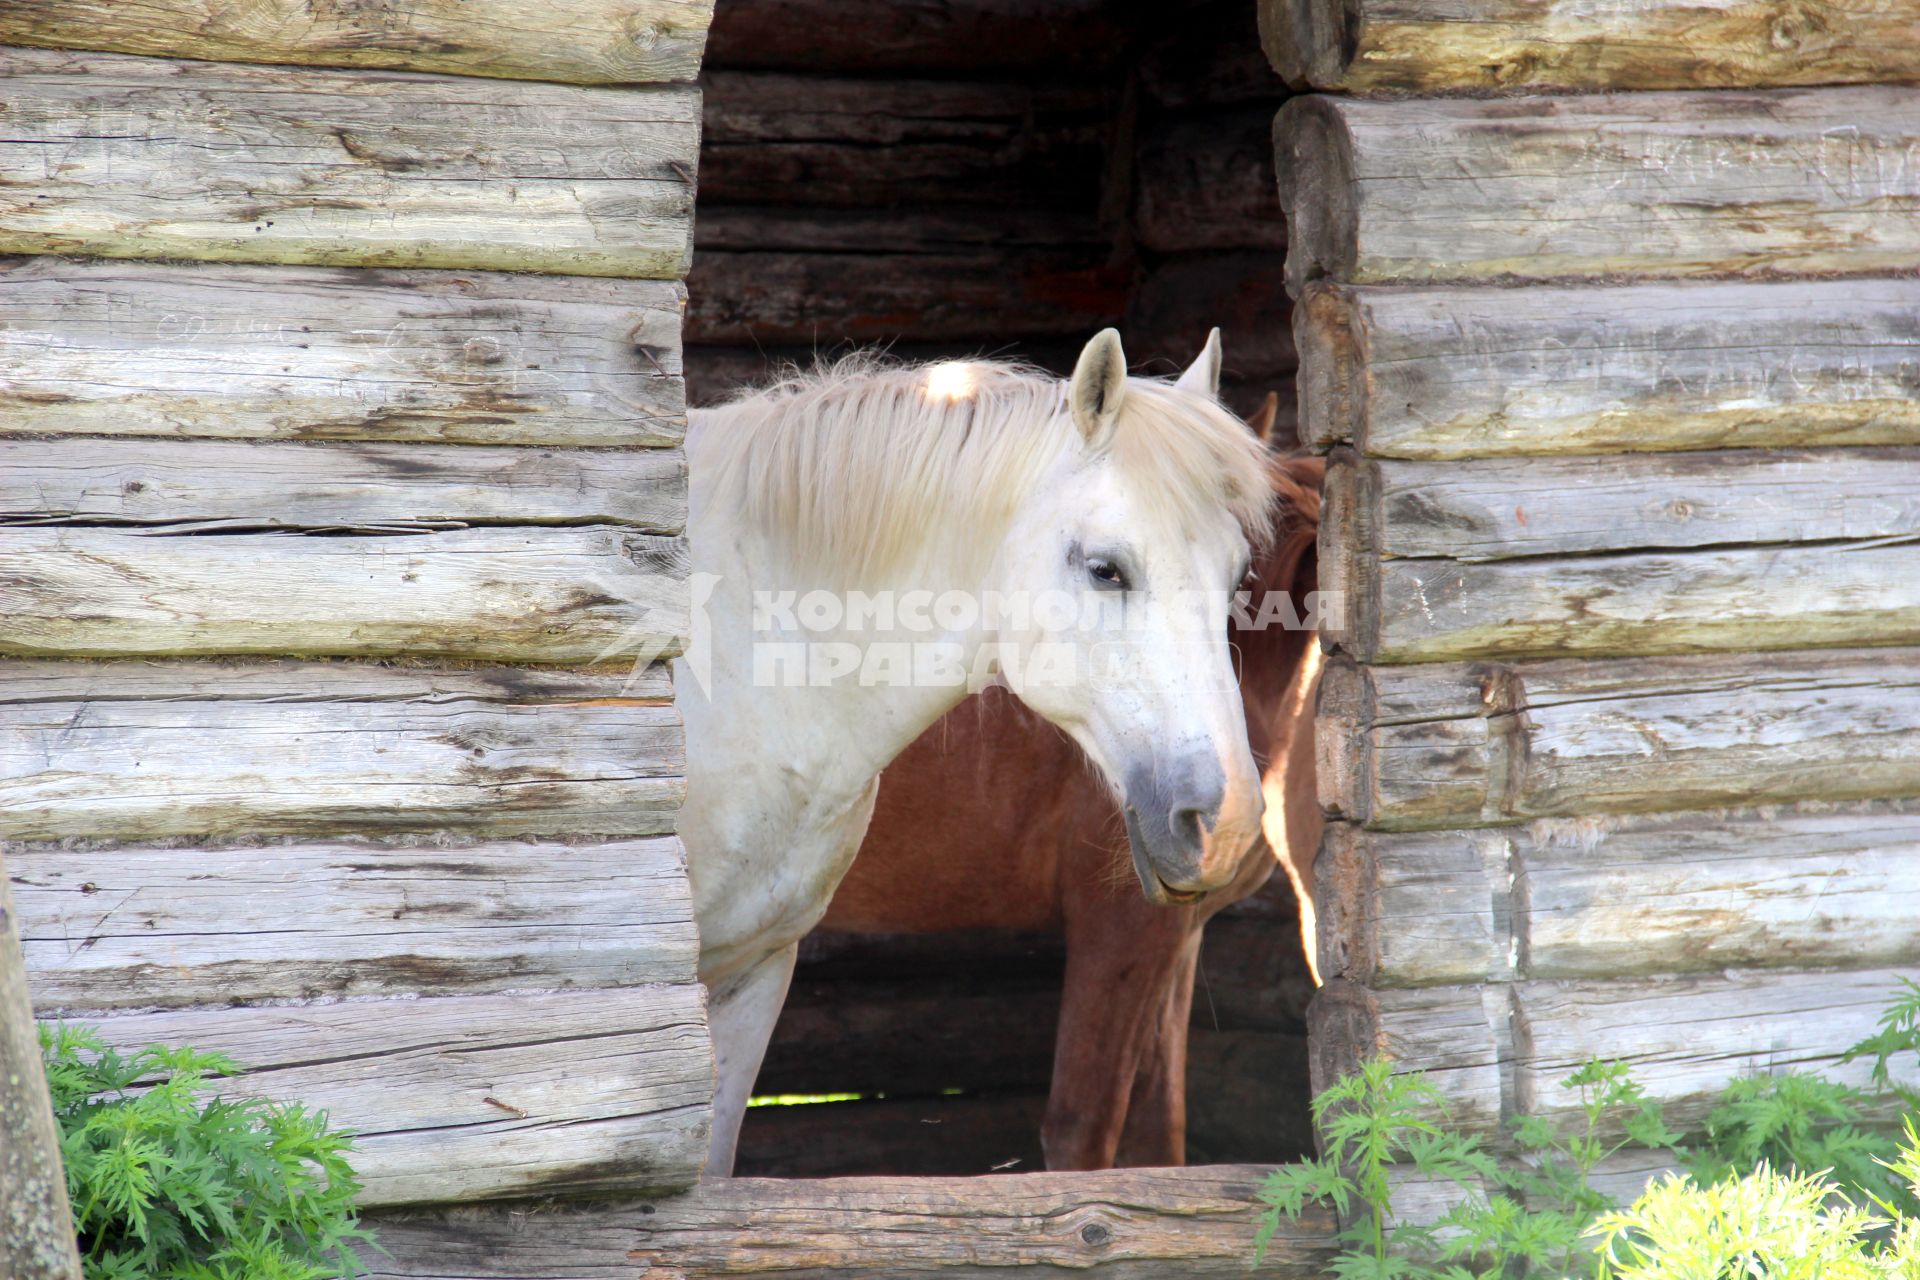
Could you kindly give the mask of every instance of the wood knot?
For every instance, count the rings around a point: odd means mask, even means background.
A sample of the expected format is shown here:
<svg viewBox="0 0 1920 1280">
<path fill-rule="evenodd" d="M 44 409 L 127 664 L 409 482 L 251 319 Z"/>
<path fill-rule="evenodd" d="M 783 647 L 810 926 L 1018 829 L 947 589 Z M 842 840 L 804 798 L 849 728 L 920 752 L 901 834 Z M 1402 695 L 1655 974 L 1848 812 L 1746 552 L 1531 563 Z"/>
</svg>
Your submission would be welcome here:
<svg viewBox="0 0 1920 1280">
<path fill-rule="evenodd" d="M 1674 519 L 1683 521 L 1691 518 L 1694 512 L 1692 504 L 1684 500 L 1676 500 L 1670 504 L 1668 509 L 1669 513 Z"/>
<path fill-rule="evenodd" d="M 1111 1238 L 1111 1231 L 1105 1226 L 1094 1222 L 1083 1227 L 1080 1233 L 1082 1239 L 1087 1245 L 1098 1246 L 1106 1244 Z"/>
</svg>

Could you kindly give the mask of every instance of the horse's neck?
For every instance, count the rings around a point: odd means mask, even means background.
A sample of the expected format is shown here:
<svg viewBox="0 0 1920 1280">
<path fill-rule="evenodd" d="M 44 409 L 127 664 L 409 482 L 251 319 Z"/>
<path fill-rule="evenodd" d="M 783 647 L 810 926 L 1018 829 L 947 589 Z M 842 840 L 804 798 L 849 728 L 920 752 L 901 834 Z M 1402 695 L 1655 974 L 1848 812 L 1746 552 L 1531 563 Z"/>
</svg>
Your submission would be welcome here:
<svg viewBox="0 0 1920 1280">
<path fill-rule="evenodd" d="M 691 529 L 696 569 L 720 579 L 707 603 L 711 642 L 706 694 L 683 686 L 678 694 L 687 729 L 690 786 L 681 819 L 701 922 L 704 967 L 709 977 L 769 943 L 797 940 L 823 912 L 866 830 L 879 770 L 964 696 L 965 689 L 917 686 L 912 680 L 875 684 L 844 676 L 830 685 L 808 684 L 805 666 L 776 665 L 770 685 L 764 651 L 756 671 L 756 644 L 859 644 L 890 639 L 886 635 L 818 632 L 778 636 L 755 630 L 755 590 L 806 593 L 809 583 L 780 564 L 780 548 L 715 521 L 710 510 Z M 839 584 L 834 590 L 894 590 L 898 583 Z"/>
</svg>

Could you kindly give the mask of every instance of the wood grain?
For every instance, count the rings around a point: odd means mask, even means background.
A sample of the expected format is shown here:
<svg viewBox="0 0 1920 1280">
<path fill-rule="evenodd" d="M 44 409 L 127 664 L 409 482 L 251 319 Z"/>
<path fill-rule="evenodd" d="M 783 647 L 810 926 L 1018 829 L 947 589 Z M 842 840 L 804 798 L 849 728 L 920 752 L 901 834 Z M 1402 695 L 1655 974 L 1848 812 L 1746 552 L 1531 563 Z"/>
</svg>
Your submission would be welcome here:
<svg viewBox="0 0 1920 1280">
<path fill-rule="evenodd" d="M 1297 1224 L 1284 1224 L 1262 1267 L 1249 1271 L 1255 1216 L 1253 1193 L 1269 1170 L 1261 1165 L 1074 1174 L 1013 1174 L 992 1178 L 728 1179 L 707 1182 L 686 1195 L 653 1201 L 532 1212 L 507 1208 L 474 1208 L 379 1219 L 376 1228 L 390 1256 L 368 1258 L 372 1280 L 430 1276 L 442 1280 L 507 1280 L 514 1277 L 628 1275 L 637 1267 L 684 1280 L 775 1274 L 793 1280 L 851 1280 L 855 1277 L 933 1275 L 954 1280 L 995 1280 L 1016 1267 L 1042 1268 L 1108 1280 L 1158 1280 L 1171 1274 L 1198 1280 L 1251 1276 L 1318 1278 L 1331 1254 L 1332 1216 L 1311 1208 Z"/>
<path fill-rule="evenodd" d="M 275 533 L 161 537 L 99 529 L 17 528 L 0 530 L 0 653 L 30 656 L 124 657 L 209 655 L 436 656 L 479 660 L 590 663 L 641 653 L 671 657 L 684 641 L 688 617 L 683 543 L 605 528 L 532 530 L 472 529 L 393 536 L 307 537 Z"/>
<path fill-rule="evenodd" d="M 1138 20 L 1128 0 L 944 0 L 936 4 L 901 4 L 896 0 L 837 0 L 828 22 L 815 0 L 734 0 L 717 6 L 705 65 L 716 68 L 810 69 L 818 73 L 959 75 L 1039 73 L 1058 78 L 1085 78 L 1110 68 L 1123 52 Z"/>
<path fill-rule="evenodd" d="M 1898 82 L 1920 78 L 1920 53 L 1909 11 L 1897 0 L 1831 0 L 1814 6 L 1790 0 L 1752 0 L 1710 5 L 1667 0 L 1605 6 L 1561 0 L 1462 0 L 1444 5 L 1408 0 L 1260 0 L 1263 42 L 1278 72 L 1290 82 L 1355 93 L 1485 92 L 1524 89 L 1638 90 Z"/>
<path fill-rule="evenodd" d="M 707 1150 L 712 1066 L 702 987 L 686 983 L 590 992 L 510 994 L 136 1013 L 90 1020 L 110 1045 L 124 1049 L 183 1043 L 228 1054 L 248 1071 L 220 1087 L 226 1095 L 285 1099 L 327 1111 L 332 1123 L 357 1133 L 353 1163 L 365 1186 L 360 1203 L 368 1207 L 581 1191 L 676 1190 L 693 1185 Z"/>
<path fill-rule="evenodd" d="M 17 48 L 0 51 L 0 73 L 9 83 L 0 165 L 17 177 L 0 194 L 0 252 L 327 265 L 472 268 L 588 275 L 676 278 L 687 270 L 699 132 L 698 91 L 687 85 L 605 89 L 406 73 L 270 67 Z"/>
<path fill-rule="evenodd" d="M 173 846 L 96 849 L 16 845 L 10 859 L 37 1008 L 44 1015 L 343 997 L 474 994 L 524 989 L 595 989 L 694 981 L 698 947 L 682 854 L 673 837 L 600 843 L 385 846 L 363 841 L 200 849 Z"/>
<path fill-rule="evenodd" d="M 196 529 L 322 531 L 430 529 L 464 525 L 613 525 L 653 534 L 678 534 L 685 523 L 685 466 L 679 450 L 565 450 L 367 442 L 330 444 L 79 438 L 60 441 L 0 438 L 0 524 L 126 525 L 156 528 L 187 524 Z"/>
<path fill-rule="evenodd" d="M 1323 588 L 1344 592 L 1344 615 L 1323 633 L 1359 660 L 1385 662 L 1588 654 L 1654 654 L 1920 641 L 1920 552 L 1909 541 L 1920 533 L 1920 453 L 1884 449 L 1787 454 L 1744 451 L 1617 458 L 1503 459 L 1435 463 L 1362 460 L 1337 450 L 1327 484 Z"/>
<path fill-rule="evenodd" d="M 1294 314 L 1295 338 L 1302 352 L 1301 440 L 1316 450 L 1348 443 L 1369 456 L 1440 460 L 1520 455 L 1778 446 L 1920 444 L 1920 283 L 1908 278 L 1754 283 L 1678 282 L 1597 289 L 1538 286 L 1512 292 L 1456 288 L 1311 286 Z"/>
<path fill-rule="evenodd" d="M 1289 281 L 1296 293 L 1316 279 L 1360 283 L 1722 276 L 1777 278 L 1822 274 L 1868 275 L 1912 270 L 1920 259 L 1920 100 L 1903 87 L 1460 100 L 1368 102 L 1313 95 L 1290 99 L 1276 123 L 1276 163 L 1289 224 Z"/>
<path fill-rule="evenodd" d="M 127 663 L 14 662 L 0 669 L 0 837 L 23 840 L 415 831 L 462 827 L 478 835 L 668 834 L 682 794 L 684 748 L 664 669 L 658 664 L 637 674 L 511 669 L 440 670 L 319 663 Z"/>
<path fill-rule="evenodd" d="M 214 60 L 381 68 L 585 83 L 627 83 L 692 80 L 698 71 L 713 0 L 572 0 L 530 8 L 504 0 L 412 0 L 406 5 L 333 5 L 320 0 L 251 0 L 237 5 L 210 0 L 155 0 L 133 7 L 104 0 L 41 0 L 0 9 L 0 43 Z"/>
<path fill-rule="evenodd" d="M 1134 231 L 1141 246 L 1161 253 L 1218 249 L 1255 248 L 1278 252 L 1286 247 L 1286 230 L 1272 172 L 1271 125 L 1275 107 L 1263 104 L 1254 107 L 1181 116 L 1148 131 L 1139 144 L 1136 160 Z"/>
<path fill-rule="evenodd" d="M 1335 659 L 1324 675 L 1316 737 L 1323 803 L 1336 815 L 1382 830 L 1501 826 L 1542 818 L 1563 818 L 1811 800 L 1838 801 L 1920 794 L 1920 653 L 1892 648 L 1782 654 L 1365 667 Z"/>
<path fill-rule="evenodd" d="M 1517 828 L 1389 834 L 1332 824 L 1318 864 L 1321 971 L 1378 989 L 1534 978 L 1598 978 L 1712 972 L 1738 968 L 1884 967 L 1920 963 L 1920 941 L 1911 924 L 1920 908 L 1920 814 L 1898 801 L 1870 806 L 1815 806 L 1808 812 L 1741 811 L 1552 821 Z"/>
<path fill-rule="evenodd" d="M 17 256 L 0 263 L 0 433 L 208 437 L 611 446 L 673 446 L 685 433 L 679 333 L 685 293 L 678 284 L 491 273 L 165 264 Z"/>
<path fill-rule="evenodd" d="M 812 206 L 870 210 L 913 206 L 1001 206 L 1096 211 L 1101 201 L 1111 101 L 1100 87 L 1057 82 L 1051 75 L 1023 80 L 837 78 L 813 74 L 715 70 L 704 75 L 705 104 L 700 156 L 700 197 L 715 204 Z"/>
<path fill-rule="evenodd" d="M 1375 992 L 1338 978 L 1323 988 L 1313 1008 L 1314 1086 L 1317 1090 L 1371 1054 L 1384 1052 L 1402 1072 L 1423 1071 L 1448 1100 L 1454 1127 L 1504 1143 L 1507 1117 L 1539 1116 L 1566 1132 L 1585 1124 L 1577 1093 L 1559 1084 L 1590 1058 L 1622 1061 L 1677 1128 L 1701 1122 L 1725 1083 L 1736 1076 L 1794 1070 L 1817 1072 L 1842 1083 L 1866 1086 L 1871 1061 L 1839 1062 L 1846 1049 L 1876 1030 L 1879 1015 L 1898 990 L 1899 971 L 1878 969 L 1855 972 L 1786 973 L 1767 971 L 1660 978 L 1619 978 L 1574 982 L 1539 981 Z M 1869 1111 L 1888 1119 L 1893 1111 L 1879 1106 Z"/>
</svg>

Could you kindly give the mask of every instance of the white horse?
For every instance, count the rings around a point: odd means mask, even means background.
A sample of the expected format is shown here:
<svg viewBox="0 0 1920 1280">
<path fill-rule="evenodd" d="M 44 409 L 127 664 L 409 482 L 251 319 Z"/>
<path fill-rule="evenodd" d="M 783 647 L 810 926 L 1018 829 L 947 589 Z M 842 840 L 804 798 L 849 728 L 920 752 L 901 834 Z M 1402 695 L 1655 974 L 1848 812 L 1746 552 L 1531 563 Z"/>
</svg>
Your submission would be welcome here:
<svg viewBox="0 0 1920 1280">
<path fill-rule="evenodd" d="M 1150 899 L 1178 903 L 1227 883 L 1261 826 L 1262 798 L 1225 636 L 1225 603 L 1268 531 L 1269 487 L 1262 444 L 1218 403 L 1219 331 L 1177 383 L 1129 377 L 1118 334 L 1107 329 L 1085 346 L 1071 380 L 985 360 L 917 367 L 842 366 L 801 376 L 692 417 L 690 543 L 694 572 L 713 586 L 674 681 L 688 741 L 688 792 L 679 820 L 693 887 L 718 1073 L 709 1174 L 730 1174 L 744 1110 L 792 974 L 798 943 L 823 914 L 869 823 L 881 769 L 968 693 L 968 675 L 988 670 L 1080 745 L 1123 802 L 1137 872 Z M 1049 596 L 1096 605 L 1091 611 L 1045 607 Z"/>
</svg>

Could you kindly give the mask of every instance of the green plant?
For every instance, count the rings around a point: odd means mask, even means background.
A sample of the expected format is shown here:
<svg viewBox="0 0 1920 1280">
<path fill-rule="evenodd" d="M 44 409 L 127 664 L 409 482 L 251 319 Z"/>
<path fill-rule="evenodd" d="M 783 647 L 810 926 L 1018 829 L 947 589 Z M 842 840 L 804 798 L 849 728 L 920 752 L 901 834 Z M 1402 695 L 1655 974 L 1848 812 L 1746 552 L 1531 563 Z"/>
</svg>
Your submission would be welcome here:
<svg viewBox="0 0 1920 1280">
<path fill-rule="evenodd" d="M 1782 1173 L 1764 1161 L 1750 1173 L 1709 1183 L 1670 1176 L 1651 1185 L 1628 1210 L 1603 1215 L 1594 1226 L 1602 1278 L 1612 1280 L 1910 1280 L 1920 1276 L 1920 1220 L 1902 1214 L 1893 1204 L 1877 1202 L 1886 1218 L 1852 1202 L 1835 1183 L 1817 1174 Z M 1909 1119 L 1904 1146 L 1887 1167 L 1910 1197 L 1920 1193 L 1920 1136 Z"/>
<path fill-rule="evenodd" d="M 358 1227 L 352 1204 L 360 1187 L 347 1160 L 350 1136 L 328 1128 L 326 1116 L 293 1104 L 210 1096 L 213 1078 L 237 1075 L 235 1064 L 220 1055 L 156 1045 L 126 1056 L 109 1048 L 91 1028 L 62 1025 L 41 1028 L 42 1044 L 87 1280 L 327 1280 L 361 1273 L 352 1246 L 370 1241 Z"/>
<path fill-rule="evenodd" d="M 1332 1263 L 1331 1274 L 1342 1280 L 1412 1280 L 1435 1273 L 1413 1258 L 1438 1247 L 1433 1225 L 1396 1221 L 1393 1209 L 1394 1166 L 1402 1162 L 1421 1174 L 1471 1189 L 1493 1172 L 1493 1163 L 1472 1139 L 1444 1132 L 1436 1120 L 1445 1113 L 1442 1097 L 1419 1073 L 1396 1075 L 1388 1058 L 1374 1058 L 1312 1100 L 1312 1111 L 1326 1150 L 1322 1158 L 1280 1167 L 1270 1175 L 1257 1196 L 1267 1206 L 1256 1241 L 1256 1261 L 1278 1229 L 1282 1216 L 1298 1218 L 1309 1201 L 1331 1203 L 1344 1217 L 1357 1202 L 1365 1212 L 1338 1235 L 1349 1247 Z"/>
</svg>

